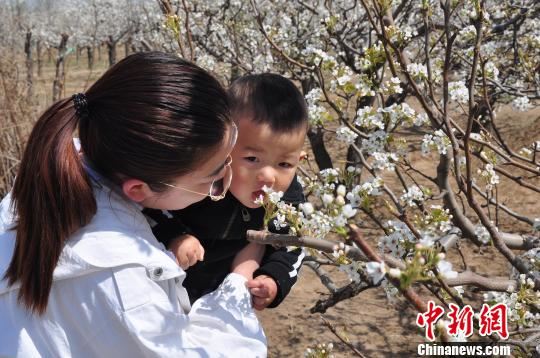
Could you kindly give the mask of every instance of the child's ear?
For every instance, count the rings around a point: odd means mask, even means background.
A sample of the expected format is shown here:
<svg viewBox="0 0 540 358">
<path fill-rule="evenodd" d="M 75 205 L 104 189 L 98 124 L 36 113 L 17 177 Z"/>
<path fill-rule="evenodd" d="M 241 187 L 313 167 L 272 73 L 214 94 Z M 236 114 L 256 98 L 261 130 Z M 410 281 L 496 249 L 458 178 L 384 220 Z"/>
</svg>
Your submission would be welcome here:
<svg viewBox="0 0 540 358">
<path fill-rule="evenodd" d="M 308 156 L 306 152 L 307 151 L 302 150 L 300 153 L 299 161 L 300 159 L 300 161 L 304 160 L 308 158 Z"/>
<path fill-rule="evenodd" d="M 152 191 L 146 183 L 140 180 L 136 179 L 128 179 L 122 183 L 122 189 L 124 194 L 130 199 L 136 202 L 140 203 L 151 195 Z"/>
</svg>

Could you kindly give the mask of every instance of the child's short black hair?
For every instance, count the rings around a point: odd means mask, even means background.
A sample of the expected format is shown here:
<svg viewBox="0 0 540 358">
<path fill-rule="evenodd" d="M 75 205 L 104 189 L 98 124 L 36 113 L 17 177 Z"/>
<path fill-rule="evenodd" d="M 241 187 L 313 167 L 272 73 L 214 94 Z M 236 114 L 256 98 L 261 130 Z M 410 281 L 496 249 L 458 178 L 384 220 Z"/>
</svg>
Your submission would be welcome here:
<svg viewBox="0 0 540 358">
<path fill-rule="evenodd" d="M 277 74 L 267 73 L 246 75 L 234 81 L 229 88 L 228 92 L 232 115 L 249 115 L 256 123 L 268 124 L 273 131 L 280 132 L 285 132 L 303 127 L 307 127 L 308 118 L 306 102 L 303 96 L 295 85 L 289 79 Z"/>
</svg>

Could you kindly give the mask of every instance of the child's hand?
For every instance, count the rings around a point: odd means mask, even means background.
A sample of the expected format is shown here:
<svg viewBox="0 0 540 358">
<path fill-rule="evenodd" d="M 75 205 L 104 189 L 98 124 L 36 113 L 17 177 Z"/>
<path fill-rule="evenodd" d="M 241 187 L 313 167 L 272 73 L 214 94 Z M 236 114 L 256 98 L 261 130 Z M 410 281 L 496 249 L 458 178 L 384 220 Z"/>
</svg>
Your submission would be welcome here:
<svg viewBox="0 0 540 358">
<path fill-rule="evenodd" d="M 175 256 L 180 267 L 184 270 L 192 266 L 198 261 L 202 261 L 204 257 L 205 250 L 197 238 L 193 236 L 188 234 L 184 234 L 179 237 L 172 240 L 169 245 L 169 250 L 172 251 Z"/>
<path fill-rule="evenodd" d="M 259 264 L 264 254 L 265 246 L 260 244 L 254 243 L 250 243 L 243 248 L 243 249 L 239 251 L 235 257 L 231 266 L 231 272 L 237 273 L 243 276 L 248 280 L 251 280 L 253 277 L 253 273 L 258 267 L 259 269 Z"/>
<path fill-rule="evenodd" d="M 259 275 L 255 279 L 247 281 L 247 286 L 253 298 L 253 304 L 254 308 L 258 310 L 262 310 L 270 305 L 274 300 L 277 294 L 277 284 L 273 278 L 269 276 L 265 275 Z"/>
</svg>

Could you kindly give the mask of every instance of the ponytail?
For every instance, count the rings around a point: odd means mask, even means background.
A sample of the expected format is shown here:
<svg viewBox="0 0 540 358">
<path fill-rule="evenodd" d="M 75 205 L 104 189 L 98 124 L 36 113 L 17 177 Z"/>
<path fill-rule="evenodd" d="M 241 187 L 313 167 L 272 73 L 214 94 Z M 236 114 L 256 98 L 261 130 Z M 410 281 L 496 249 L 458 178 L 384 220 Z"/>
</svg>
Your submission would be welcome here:
<svg viewBox="0 0 540 358">
<path fill-rule="evenodd" d="M 78 124 L 78 116 L 70 99 L 65 99 L 57 102 L 42 115 L 35 125 L 29 137 L 12 192 L 13 208 L 17 215 L 16 241 L 13 256 L 5 275 L 9 285 L 20 282 L 18 300 L 32 312 L 41 314 L 45 312 L 53 280 L 53 273 L 66 240 L 77 230 L 88 223 L 96 212 L 96 204 L 89 178 L 85 173 L 73 142 L 73 136 Z"/>
</svg>

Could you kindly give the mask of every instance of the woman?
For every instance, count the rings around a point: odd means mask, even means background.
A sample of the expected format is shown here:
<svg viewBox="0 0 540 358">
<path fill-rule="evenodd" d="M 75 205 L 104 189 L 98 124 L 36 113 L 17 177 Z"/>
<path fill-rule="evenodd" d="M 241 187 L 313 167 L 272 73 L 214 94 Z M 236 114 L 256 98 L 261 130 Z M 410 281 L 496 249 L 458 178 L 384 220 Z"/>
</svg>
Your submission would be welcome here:
<svg viewBox="0 0 540 358">
<path fill-rule="evenodd" d="M 225 194 L 231 175 L 228 157 L 235 142 L 236 129 L 230 120 L 225 91 L 215 79 L 198 67 L 175 57 L 159 53 L 142 53 L 127 57 L 107 71 L 87 92 L 56 103 L 41 116 L 30 135 L 12 192 L 0 206 L 0 259 L 0 356 L 97 356 L 101 357 L 172 356 L 266 356 L 266 344 L 263 332 L 253 312 L 244 277 L 251 253 L 240 253 L 224 283 L 213 293 L 202 298 L 191 307 L 182 283 L 185 273 L 157 241 L 141 212 L 142 208 L 181 209 L 209 195 L 217 200 Z M 72 135 L 78 128 L 81 150 L 77 150 Z"/>
</svg>

